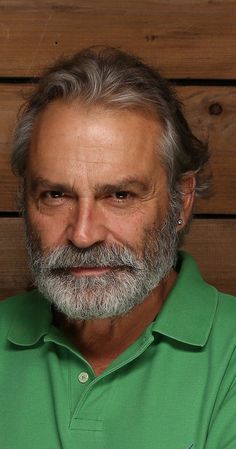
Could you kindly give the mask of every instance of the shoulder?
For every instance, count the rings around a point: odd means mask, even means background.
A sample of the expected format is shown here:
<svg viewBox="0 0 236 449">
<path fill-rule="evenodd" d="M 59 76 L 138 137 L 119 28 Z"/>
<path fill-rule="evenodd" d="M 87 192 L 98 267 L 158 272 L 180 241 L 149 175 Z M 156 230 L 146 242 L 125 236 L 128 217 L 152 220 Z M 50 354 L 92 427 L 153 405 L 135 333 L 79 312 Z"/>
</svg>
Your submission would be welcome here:
<svg viewBox="0 0 236 449">
<path fill-rule="evenodd" d="M 8 311 L 13 311 L 24 305 L 26 305 L 33 300 L 38 295 L 38 291 L 34 289 L 35 290 L 33 290 L 29 292 L 24 292 L 11 297 L 9 297 L 5 299 L 0 301 L 0 306 L 1 314 L 5 312 L 6 313 L 10 312 Z"/>
<path fill-rule="evenodd" d="M 205 281 L 195 260 L 190 254 L 183 251 L 179 253 L 179 271 L 176 286 L 173 290 L 173 294 L 178 298 L 173 300 L 176 304 L 176 313 L 180 313 L 180 305 L 181 307 L 181 323 L 184 328 L 188 327 L 188 331 L 194 332 L 202 342 L 217 340 L 218 341 L 230 342 L 231 349 L 236 343 L 236 299 L 234 296 L 221 292 L 216 288 Z M 186 316 L 188 319 L 186 324 Z"/>
<path fill-rule="evenodd" d="M 232 308 L 236 310 L 236 297 L 232 295 L 225 293 L 222 292 L 217 290 L 218 297 L 218 301 L 220 306 L 224 307 L 225 311 L 231 310 Z"/>
<path fill-rule="evenodd" d="M 205 303 L 202 309 L 202 313 L 204 313 L 208 305 L 215 305 L 212 308 L 212 312 L 214 309 L 212 324 L 211 335 L 214 340 L 218 340 L 219 347 L 223 342 L 226 346 L 228 343 L 231 349 L 236 348 L 236 297 L 234 296 L 220 291 L 215 287 L 203 281 L 204 282 L 202 291 L 205 291 Z"/>
<path fill-rule="evenodd" d="M 2 338 L 8 331 L 11 324 L 17 315 L 19 314 L 22 316 L 30 314 L 29 313 L 33 309 L 37 308 L 37 304 L 39 295 L 38 291 L 34 289 L 33 291 L 21 293 L 15 296 L 10 297 L 0 301 L 0 334 Z"/>
<path fill-rule="evenodd" d="M 236 352 L 236 299 L 234 296 L 218 291 L 216 288 L 206 284 L 206 291 L 214 293 L 209 295 L 209 302 L 214 295 L 215 299 L 215 309 L 212 318 L 211 325 L 209 329 L 210 331 L 206 343 L 205 350 L 210 353 L 214 360 L 218 360 L 216 364 L 221 365 L 228 366 L 229 361 L 233 362 L 233 374 L 235 377 L 236 369 L 236 358 L 235 360 Z M 201 310 L 204 314 L 204 309 Z"/>
<path fill-rule="evenodd" d="M 231 326 L 235 333 L 234 337 L 236 338 L 236 297 L 219 291 L 215 289 L 217 297 L 217 304 L 216 315 L 215 317 L 217 322 L 220 322 L 222 332 L 229 329 Z"/>
<path fill-rule="evenodd" d="M 218 290 L 217 288 L 205 281 L 197 264 L 193 257 L 188 253 L 184 251 L 179 251 L 178 256 L 178 261 L 181 268 L 179 273 L 181 280 L 182 294 L 184 290 L 185 291 L 191 292 L 191 298 L 194 294 L 196 300 L 199 306 L 199 301 L 204 308 L 207 302 L 215 302 L 221 313 L 226 314 L 226 315 L 236 311 L 236 297 L 230 294 L 225 293 Z M 203 302 L 200 301 L 202 297 L 205 298 Z"/>
</svg>

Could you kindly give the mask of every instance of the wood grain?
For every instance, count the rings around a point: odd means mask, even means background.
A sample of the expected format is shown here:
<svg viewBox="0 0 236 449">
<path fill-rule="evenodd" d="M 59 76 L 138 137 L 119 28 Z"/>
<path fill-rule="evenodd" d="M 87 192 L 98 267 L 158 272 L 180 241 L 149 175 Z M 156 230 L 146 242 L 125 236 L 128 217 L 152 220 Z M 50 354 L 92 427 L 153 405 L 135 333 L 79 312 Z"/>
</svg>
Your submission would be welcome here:
<svg viewBox="0 0 236 449">
<path fill-rule="evenodd" d="M 235 144 L 236 138 L 236 88 L 232 87 L 221 87 L 200 86 L 196 87 L 182 87 L 178 89 L 179 96 L 182 100 L 186 117 L 194 134 L 204 142 L 207 143 L 211 154 L 211 163 L 213 178 L 213 194 L 211 198 L 207 200 L 198 200 L 196 206 L 196 212 L 201 213 L 223 213 L 225 214 L 236 213 L 236 148 Z"/>
<path fill-rule="evenodd" d="M 204 277 L 209 283 L 214 285 L 221 290 L 236 295 L 236 279 L 235 272 L 236 250 L 236 220 L 232 219 L 195 219 L 192 224 L 192 228 L 182 248 L 187 250 L 194 256 L 200 267 Z"/>
<path fill-rule="evenodd" d="M 236 75 L 236 2 L 231 0 L 218 0 L 214 1 L 202 0 L 121 0 L 115 3 L 108 0 L 33 0 L 2 0 L 0 4 L 0 76 L 38 76 L 43 67 L 62 54 L 70 54 L 90 45 L 101 44 L 117 46 L 137 54 L 147 61 L 159 67 L 164 75 L 171 78 L 189 78 L 234 79 Z"/>
<path fill-rule="evenodd" d="M 199 264 L 203 275 L 206 280 L 222 290 L 232 294 L 236 294 L 235 270 L 236 250 L 235 244 L 236 234 L 236 221 L 231 219 L 227 220 L 205 219 L 194 219 L 190 233 L 186 238 L 186 242 L 184 248 L 191 252 L 194 256 Z M 0 298 L 2 299 L 6 297 L 28 289 L 31 285 L 29 273 L 27 268 L 26 255 L 24 248 L 22 219 L 17 218 L 2 218 L 0 222 Z"/>
<path fill-rule="evenodd" d="M 0 211 L 8 211 L 17 210 L 16 194 L 17 186 L 17 181 L 11 172 L 10 165 L 10 148 L 12 135 L 16 120 L 17 113 L 24 98 L 24 93 L 29 91 L 30 87 L 28 85 L 26 90 L 19 85 L 3 84 L 0 87 Z"/>
<path fill-rule="evenodd" d="M 31 284 L 29 272 L 27 266 L 26 253 L 24 243 L 23 220 L 16 218 L 1 218 L 0 221 L 0 297 L 1 299 L 10 295 L 14 295 L 19 292 L 26 290 Z"/>
<path fill-rule="evenodd" d="M 196 206 L 196 212 L 200 213 L 225 214 L 231 214 L 236 213 L 236 134 L 236 88 L 232 87 L 217 87 L 201 86 L 187 87 L 183 86 L 176 89 L 183 103 L 186 116 L 195 134 L 209 145 L 212 155 L 212 166 L 214 186 L 214 195 L 208 200 L 197 201 Z M 17 210 L 16 195 L 16 180 L 11 173 L 9 166 L 9 159 L 11 134 L 16 118 L 17 110 L 22 102 L 24 95 L 33 87 L 29 85 L 25 86 L 19 85 L 2 84 L 0 87 L 0 211 L 10 211 Z"/>
</svg>

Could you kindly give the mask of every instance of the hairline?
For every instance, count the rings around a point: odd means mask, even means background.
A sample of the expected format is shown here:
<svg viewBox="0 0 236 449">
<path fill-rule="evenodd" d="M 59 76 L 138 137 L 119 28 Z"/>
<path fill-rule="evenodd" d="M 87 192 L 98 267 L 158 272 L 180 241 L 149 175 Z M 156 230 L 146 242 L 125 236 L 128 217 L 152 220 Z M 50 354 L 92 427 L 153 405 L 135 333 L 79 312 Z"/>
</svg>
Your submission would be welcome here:
<svg viewBox="0 0 236 449">
<path fill-rule="evenodd" d="M 103 109 L 106 111 L 111 111 L 118 112 L 123 110 L 136 113 L 145 117 L 153 119 L 156 123 L 160 125 L 161 131 L 159 142 L 156 142 L 155 148 L 157 157 L 165 169 L 168 176 L 170 169 L 167 158 L 168 151 L 164 152 L 166 145 L 169 144 L 168 133 L 171 130 L 174 134 L 174 130 L 172 125 L 167 118 L 166 120 L 166 124 L 163 118 L 160 117 L 155 109 L 154 105 L 149 103 L 146 100 L 142 105 L 137 102 L 137 105 L 133 102 L 129 104 L 128 102 L 118 103 L 107 100 L 98 99 L 92 102 L 86 102 L 82 94 L 61 96 L 54 98 L 37 110 L 34 110 L 27 113 L 27 122 L 29 122 L 29 116 L 31 113 L 30 124 L 28 127 L 27 137 L 24 142 L 24 150 L 20 154 L 24 158 L 25 165 L 23 169 L 19 170 L 14 170 L 14 163 L 12 164 L 14 172 L 24 181 L 27 179 L 27 163 L 32 140 L 33 133 L 41 114 L 43 114 L 53 103 L 58 103 L 81 106 L 85 108 L 92 109 L 97 107 Z"/>
</svg>

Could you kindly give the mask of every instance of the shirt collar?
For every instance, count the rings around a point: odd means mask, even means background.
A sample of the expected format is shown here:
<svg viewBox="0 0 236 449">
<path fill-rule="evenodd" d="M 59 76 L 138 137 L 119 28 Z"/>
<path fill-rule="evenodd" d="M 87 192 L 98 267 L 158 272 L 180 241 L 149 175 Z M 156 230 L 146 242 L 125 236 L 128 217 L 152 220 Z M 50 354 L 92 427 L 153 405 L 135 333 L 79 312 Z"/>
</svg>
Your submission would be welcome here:
<svg viewBox="0 0 236 449">
<path fill-rule="evenodd" d="M 203 347 L 207 342 L 213 323 L 218 301 L 218 294 L 216 289 L 205 282 L 202 277 L 195 261 L 188 253 L 181 251 L 178 254 L 178 265 L 180 265 L 180 270 L 176 281 L 160 313 L 157 317 L 152 328 L 152 332 L 156 332 L 186 344 Z"/>
<path fill-rule="evenodd" d="M 21 298 L 17 298 L 14 314 L 11 323 L 8 334 L 8 340 L 16 344 L 24 346 L 30 346 L 36 344 L 40 339 L 40 338 L 48 333 L 51 326 L 52 318 L 51 307 L 48 301 L 36 290 L 32 290 L 30 293 L 21 295 Z"/>
<path fill-rule="evenodd" d="M 187 344 L 197 346 L 204 346 L 210 333 L 217 305 L 217 292 L 215 288 L 204 282 L 193 258 L 188 254 L 181 251 L 179 254 L 179 261 L 180 269 L 177 280 L 168 297 L 160 313 L 153 324 L 152 328 L 152 332 L 161 334 Z M 17 304 L 8 334 L 8 340 L 18 345 L 29 346 L 37 343 L 41 337 L 49 333 L 51 327 L 52 319 L 51 307 L 49 303 L 36 289 L 31 292 L 22 296 L 22 300 L 16 301 Z"/>
</svg>

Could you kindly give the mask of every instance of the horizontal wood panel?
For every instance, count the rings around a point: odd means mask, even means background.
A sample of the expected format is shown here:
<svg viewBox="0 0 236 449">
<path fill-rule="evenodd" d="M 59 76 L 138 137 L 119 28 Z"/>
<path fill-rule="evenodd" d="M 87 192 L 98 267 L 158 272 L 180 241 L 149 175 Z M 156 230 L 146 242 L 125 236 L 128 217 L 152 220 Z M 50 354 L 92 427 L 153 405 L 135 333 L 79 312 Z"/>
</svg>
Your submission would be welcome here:
<svg viewBox="0 0 236 449">
<path fill-rule="evenodd" d="M 157 65 L 166 76 L 172 78 L 211 78 L 232 79 L 236 77 L 236 2 L 231 0 L 212 1 L 204 0 L 189 1 L 185 0 L 121 0 L 117 2 L 106 0 L 47 0 L 34 1 L 30 0 L 1 0 L 0 5 L 0 76 L 34 76 L 39 75 L 41 68 L 62 54 L 70 54 L 90 45 L 101 44 L 117 46 L 137 54 L 150 63 Z"/>
<path fill-rule="evenodd" d="M 236 248 L 235 244 L 236 236 L 236 220 L 231 219 L 225 220 L 195 219 L 192 224 L 191 233 L 187 236 L 184 248 L 190 251 L 195 257 L 201 269 L 203 275 L 206 280 L 222 290 L 236 295 L 235 267 L 236 253 Z M 28 272 L 23 240 L 23 231 L 22 220 L 17 218 L 1 218 L 0 224 L 0 299 L 15 294 L 28 288 L 31 284 Z"/>
<path fill-rule="evenodd" d="M 187 87 L 183 86 L 176 89 L 184 105 L 186 116 L 195 134 L 200 138 L 209 144 L 212 155 L 212 164 L 214 187 L 214 195 L 208 200 L 197 201 L 196 208 L 196 212 L 201 213 L 220 213 L 225 214 L 236 213 L 236 134 L 236 88 L 232 87 L 212 87 L 202 86 Z M 7 211 L 17 210 L 16 197 L 16 181 L 10 171 L 9 164 L 9 159 L 11 132 L 15 122 L 17 110 L 22 102 L 23 93 L 29 92 L 30 86 L 2 84 L 0 88 L 0 211 L 9 210 Z"/>
</svg>

